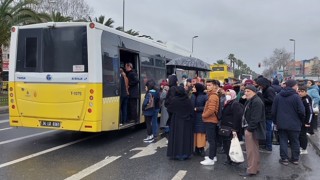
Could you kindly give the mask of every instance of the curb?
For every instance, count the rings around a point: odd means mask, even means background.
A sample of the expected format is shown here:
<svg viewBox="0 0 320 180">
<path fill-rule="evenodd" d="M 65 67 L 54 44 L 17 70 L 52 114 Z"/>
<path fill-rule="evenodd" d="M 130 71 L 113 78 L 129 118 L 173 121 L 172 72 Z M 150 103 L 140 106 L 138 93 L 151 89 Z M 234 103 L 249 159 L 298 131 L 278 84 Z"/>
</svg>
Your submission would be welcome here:
<svg viewBox="0 0 320 180">
<path fill-rule="evenodd" d="M 311 145 L 312 145 L 316 152 L 319 157 L 320 155 L 320 141 L 319 136 L 320 138 L 320 133 L 318 130 L 314 135 L 308 136 L 308 139 Z"/>
</svg>

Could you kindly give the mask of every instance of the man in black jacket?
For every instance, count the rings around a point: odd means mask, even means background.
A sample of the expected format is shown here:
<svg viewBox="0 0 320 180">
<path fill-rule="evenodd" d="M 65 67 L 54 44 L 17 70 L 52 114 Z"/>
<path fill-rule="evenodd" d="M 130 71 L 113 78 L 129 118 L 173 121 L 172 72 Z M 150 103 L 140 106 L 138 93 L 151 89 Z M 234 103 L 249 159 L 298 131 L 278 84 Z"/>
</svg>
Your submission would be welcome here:
<svg viewBox="0 0 320 180">
<path fill-rule="evenodd" d="M 253 176 L 257 174 L 260 170 L 260 163 L 259 144 L 259 140 L 264 140 L 266 131 L 265 114 L 265 108 L 261 98 L 257 96 L 257 89 L 252 85 L 247 85 L 245 88 L 245 93 L 247 100 L 245 107 L 242 126 L 246 128 L 245 133 L 245 142 L 247 154 L 247 164 L 248 166 L 246 171 L 244 174 L 240 174 L 240 176 Z"/>
<path fill-rule="evenodd" d="M 279 162 L 284 165 L 288 165 L 289 161 L 288 152 L 288 139 L 291 146 L 291 157 L 290 162 L 296 165 L 298 165 L 300 154 L 300 150 L 299 135 L 301 130 L 302 122 L 304 122 L 305 116 L 305 108 L 301 99 L 297 93 L 298 84 L 295 80 L 290 79 L 286 81 L 286 87 L 275 97 L 274 102 L 272 108 L 272 114 L 274 122 L 279 132 L 280 142 L 280 158 Z"/>
<path fill-rule="evenodd" d="M 139 81 L 138 74 L 133 70 L 133 66 L 132 63 L 126 63 L 125 66 L 126 71 L 128 80 L 129 82 L 129 115 L 128 113 L 130 121 L 133 122 L 137 122 L 138 120 L 138 111 L 137 106 L 139 95 Z"/>
<path fill-rule="evenodd" d="M 258 79 L 257 78 L 257 83 L 262 91 L 262 99 L 264 103 L 265 107 L 266 123 L 266 135 L 265 150 L 270 151 L 272 151 L 273 127 L 273 122 L 271 112 L 272 105 L 276 94 L 274 89 L 271 86 L 271 84 L 269 80 L 263 77 Z"/>
</svg>

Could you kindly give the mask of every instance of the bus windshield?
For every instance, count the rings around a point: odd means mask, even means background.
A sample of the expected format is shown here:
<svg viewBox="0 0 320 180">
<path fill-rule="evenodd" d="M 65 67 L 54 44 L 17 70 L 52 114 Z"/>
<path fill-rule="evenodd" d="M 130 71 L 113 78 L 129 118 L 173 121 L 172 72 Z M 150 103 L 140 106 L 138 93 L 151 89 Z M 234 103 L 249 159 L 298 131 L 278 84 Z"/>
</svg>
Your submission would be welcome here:
<svg viewBox="0 0 320 180">
<path fill-rule="evenodd" d="M 73 27 L 53 28 L 19 29 L 18 42 L 17 56 L 16 71 L 19 72 L 88 72 L 87 38 L 87 31 L 85 26 L 81 27 Z"/>
</svg>

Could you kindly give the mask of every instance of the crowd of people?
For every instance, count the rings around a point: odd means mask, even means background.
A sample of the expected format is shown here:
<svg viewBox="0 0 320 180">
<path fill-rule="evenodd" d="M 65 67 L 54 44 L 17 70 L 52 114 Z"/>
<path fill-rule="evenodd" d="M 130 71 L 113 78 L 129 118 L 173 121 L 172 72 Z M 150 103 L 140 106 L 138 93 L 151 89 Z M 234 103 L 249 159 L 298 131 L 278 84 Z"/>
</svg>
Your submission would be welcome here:
<svg viewBox="0 0 320 180">
<path fill-rule="evenodd" d="M 148 80 L 145 85 L 146 94 L 143 102 L 142 109 L 147 128 L 147 136 L 143 141 L 147 143 L 154 142 L 159 135 L 159 128 L 167 135 L 168 141 L 167 155 L 170 159 L 179 160 L 184 160 L 196 155 L 205 158 L 200 163 L 206 166 L 214 165 L 217 161 L 217 150 L 226 154 L 225 165 L 236 165 L 240 163 L 232 161 L 229 155 L 229 151 L 232 138 L 238 137 L 240 141 L 244 141 L 247 160 L 247 170 L 240 176 L 254 176 L 260 172 L 260 152 L 272 153 L 272 145 L 277 142 L 280 146 L 280 156 L 279 163 L 286 165 L 290 163 L 297 165 L 301 154 L 307 154 L 307 135 L 312 135 L 317 128 L 317 117 L 320 99 L 318 86 L 311 80 L 299 86 L 297 81 L 290 79 L 280 84 L 278 79 L 270 80 L 262 76 L 252 80 L 243 80 L 239 85 L 229 83 L 227 79 L 222 84 L 217 80 L 204 80 L 200 78 L 189 79 L 184 77 L 180 83 L 175 75 L 171 75 L 160 83 L 160 87 L 152 80 Z M 227 134 L 220 134 L 219 129 L 226 129 Z M 159 111 L 161 114 L 159 125 L 157 119 Z M 291 154 L 287 153 L 289 145 L 291 149 Z M 208 144 L 208 149 L 205 153 L 205 148 Z"/>
</svg>

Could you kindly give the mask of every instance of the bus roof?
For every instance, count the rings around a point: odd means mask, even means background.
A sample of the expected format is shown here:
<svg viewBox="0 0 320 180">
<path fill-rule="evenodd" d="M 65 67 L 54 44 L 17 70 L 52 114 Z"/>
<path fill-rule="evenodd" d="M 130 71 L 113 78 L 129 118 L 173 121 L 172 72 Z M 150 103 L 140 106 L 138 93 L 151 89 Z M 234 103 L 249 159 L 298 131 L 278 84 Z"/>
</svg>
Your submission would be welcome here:
<svg viewBox="0 0 320 180">
<path fill-rule="evenodd" d="M 96 29 L 100 29 L 129 39 L 145 44 L 167 51 L 183 56 L 188 56 L 192 53 L 191 52 L 183 48 L 172 43 L 162 43 L 149 39 L 146 38 L 133 36 L 126 33 L 109 27 L 96 22 L 46 22 L 48 23 L 43 23 L 33 24 L 21 26 L 14 26 L 15 28 L 22 29 L 42 28 L 47 27 L 62 27 L 83 26 L 89 26 L 90 23 L 94 23 Z"/>
</svg>

